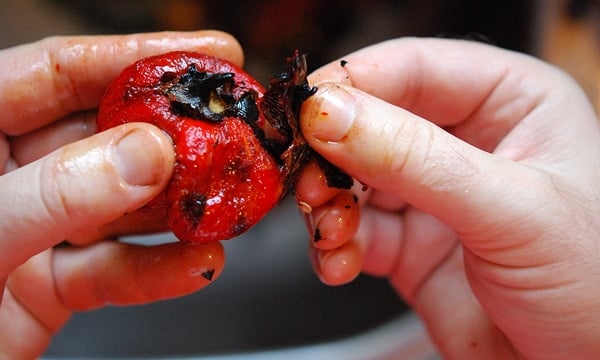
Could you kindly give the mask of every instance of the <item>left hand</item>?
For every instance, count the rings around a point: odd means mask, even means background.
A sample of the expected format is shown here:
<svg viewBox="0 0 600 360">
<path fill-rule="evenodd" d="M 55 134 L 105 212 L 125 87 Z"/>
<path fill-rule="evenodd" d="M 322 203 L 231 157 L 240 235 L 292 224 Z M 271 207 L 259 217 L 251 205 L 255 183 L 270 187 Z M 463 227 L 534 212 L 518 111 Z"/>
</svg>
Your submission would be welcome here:
<svg viewBox="0 0 600 360">
<path fill-rule="evenodd" d="M 38 357 L 74 310 L 88 310 L 111 304 L 124 305 L 139 304 L 188 294 L 207 285 L 220 274 L 224 261 L 223 249 L 219 243 L 193 247 L 175 243 L 151 247 L 129 245 L 110 240 L 119 235 L 142 229 L 145 224 L 135 220 L 114 222 L 125 214 L 133 212 L 158 194 L 167 183 L 173 166 L 174 150 L 170 140 L 155 126 L 139 123 L 127 124 L 95 135 L 95 109 L 106 86 L 124 67 L 141 58 L 173 50 L 196 50 L 220 57 L 241 65 L 243 57 L 239 43 L 229 35 L 213 31 L 184 33 L 158 33 L 117 36 L 56 37 L 0 51 L 0 217 L 0 287 L 0 358 L 25 359 Z M 65 240 L 77 246 L 53 247 Z"/>
</svg>

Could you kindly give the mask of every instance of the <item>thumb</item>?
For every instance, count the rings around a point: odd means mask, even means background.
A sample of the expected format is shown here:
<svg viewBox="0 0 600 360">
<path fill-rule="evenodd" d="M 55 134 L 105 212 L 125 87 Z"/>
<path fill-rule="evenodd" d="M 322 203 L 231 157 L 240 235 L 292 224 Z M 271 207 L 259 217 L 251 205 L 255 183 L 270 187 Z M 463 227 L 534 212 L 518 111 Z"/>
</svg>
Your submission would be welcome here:
<svg viewBox="0 0 600 360">
<path fill-rule="evenodd" d="M 516 163 L 490 154 L 466 143 L 426 120 L 354 88 L 334 83 L 319 84 L 319 91 L 308 99 L 302 107 L 301 120 L 302 131 L 310 145 L 330 161 L 363 183 L 384 192 L 392 193 L 416 207 L 435 216 L 459 233 L 485 232 L 489 235 L 490 230 L 513 222 L 539 208 L 539 201 L 524 201 L 523 196 L 543 198 L 544 194 L 539 188 L 540 174 Z"/>
<path fill-rule="evenodd" d="M 0 177 L 0 208 L 2 212 L 0 219 L 0 276 L 5 277 L 15 268 L 32 256 L 60 242 L 73 233 L 87 228 L 100 226 L 140 207 L 161 191 L 169 179 L 173 167 L 174 155 L 170 139 L 157 128 L 149 124 L 133 123 L 118 127 L 65 146 L 41 159 Z"/>
</svg>

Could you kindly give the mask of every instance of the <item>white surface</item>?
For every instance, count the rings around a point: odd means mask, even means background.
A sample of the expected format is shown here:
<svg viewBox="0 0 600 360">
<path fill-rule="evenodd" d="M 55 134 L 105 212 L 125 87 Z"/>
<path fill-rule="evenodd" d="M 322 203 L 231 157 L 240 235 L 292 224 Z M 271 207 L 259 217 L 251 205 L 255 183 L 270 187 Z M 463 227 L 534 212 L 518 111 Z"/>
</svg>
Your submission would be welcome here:
<svg viewBox="0 0 600 360">
<path fill-rule="evenodd" d="M 441 359 L 429 339 L 419 319 L 415 315 L 411 314 L 391 321 L 369 332 L 342 340 L 334 342 L 295 348 L 222 356 L 194 358 L 194 360 L 277 360 L 281 359 L 290 360 L 320 359 L 335 360 L 428 360 Z"/>
</svg>

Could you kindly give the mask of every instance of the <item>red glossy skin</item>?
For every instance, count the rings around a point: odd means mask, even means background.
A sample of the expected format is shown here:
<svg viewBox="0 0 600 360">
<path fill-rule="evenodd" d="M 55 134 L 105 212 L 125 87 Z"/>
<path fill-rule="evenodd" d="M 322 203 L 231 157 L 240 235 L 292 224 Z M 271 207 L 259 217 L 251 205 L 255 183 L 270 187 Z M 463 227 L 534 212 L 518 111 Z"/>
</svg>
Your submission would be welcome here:
<svg viewBox="0 0 600 360">
<path fill-rule="evenodd" d="M 191 63 L 195 64 L 198 71 L 212 73 L 233 73 L 234 84 L 230 94 L 237 99 L 251 91 L 259 109 L 265 89 L 241 69 L 223 60 L 197 53 L 187 52 L 173 52 L 138 61 L 124 70 L 109 86 L 100 104 L 97 122 L 99 131 L 128 122 L 147 122 L 158 126 L 172 137 L 177 156 L 173 176 L 165 190 L 141 211 L 164 212 L 167 223 L 177 238 L 184 242 L 196 244 L 232 238 L 248 230 L 279 202 L 283 189 L 283 175 L 277 160 L 267 151 L 262 141 L 255 136 L 255 130 L 240 116 L 225 115 L 220 121 L 206 121 L 173 111 L 172 102 L 165 90 L 171 86 L 165 79 L 176 78 L 186 74 Z M 264 115 L 259 111 L 254 123 L 261 129 L 265 124 Z"/>
</svg>

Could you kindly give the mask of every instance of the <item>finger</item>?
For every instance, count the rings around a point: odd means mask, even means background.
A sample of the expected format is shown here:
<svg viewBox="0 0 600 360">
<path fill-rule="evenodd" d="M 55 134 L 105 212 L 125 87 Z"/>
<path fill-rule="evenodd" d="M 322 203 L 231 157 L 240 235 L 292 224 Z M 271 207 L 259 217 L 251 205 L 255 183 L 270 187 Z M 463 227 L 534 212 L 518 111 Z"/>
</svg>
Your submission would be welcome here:
<svg viewBox="0 0 600 360">
<path fill-rule="evenodd" d="M 450 254 L 457 245 L 457 239 L 453 231 L 433 217 L 413 208 L 407 209 L 404 213 L 390 212 L 368 206 L 361 211 L 360 224 L 357 232 L 350 235 L 358 249 L 363 256 L 345 256 L 345 269 L 359 269 L 368 274 L 390 278 L 398 291 L 409 302 L 414 301 L 415 295 L 424 283 L 429 280 L 437 267 L 448 258 Z M 341 271 L 337 265 L 321 266 L 319 265 L 330 260 L 323 256 L 329 251 L 316 252 L 321 256 L 315 267 L 321 278 L 332 279 L 339 279 Z M 355 274 L 348 272 L 341 277 L 348 280 Z M 339 253 L 343 254 L 349 251 L 342 249 Z M 357 224 L 360 219 L 353 219 Z"/>
<path fill-rule="evenodd" d="M 360 50 L 344 57 L 344 66 L 337 60 L 311 74 L 309 81 L 318 87 L 321 82 L 333 81 L 351 85 L 387 102 L 406 109 L 443 127 L 451 127 L 456 135 L 487 151 L 492 151 L 518 121 L 536 109 L 537 105 L 555 89 L 561 89 L 563 85 L 557 86 L 556 80 L 564 77 L 555 69 L 531 57 L 475 42 L 458 40 L 402 38 L 381 43 Z M 564 118 L 556 116 L 556 110 L 547 109 L 546 117 L 553 118 L 557 125 L 565 126 Z M 576 87 L 570 86 L 575 93 L 580 92 Z"/>
<path fill-rule="evenodd" d="M 48 329 L 41 324 L 26 311 L 12 295 L 11 292 L 4 288 L 4 294 L 2 306 L 0 308 L 0 336 L 0 356 L 5 359 L 36 359 L 50 343 L 51 335 Z"/>
<path fill-rule="evenodd" d="M 361 210 L 361 216 L 360 223 L 355 238 L 357 242 L 363 250 L 364 256 L 363 271 L 374 276 L 390 277 L 398 263 L 404 243 L 404 223 L 402 214 L 384 211 L 376 208 L 366 207 Z M 422 256 L 419 254 L 417 258 L 421 260 Z"/>
<path fill-rule="evenodd" d="M 327 250 L 337 248 L 348 242 L 354 235 L 358 227 L 360 215 L 360 208 L 358 205 L 358 197 L 353 194 L 349 191 L 341 191 L 327 203 L 320 207 L 314 209 L 308 216 L 310 217 L 309 224 L 312 224 L 309 230 L 311 233 L 312 246 L 323 250 Z"/>
<path fill-rule="evenodd" d="M 361 225 L 356 236 L 357 241 L 364 250 L 364 262 L 363 271 L 372 275 L 388 277 L 392 285 L 410 306 L 422 316 L 432 338 L 445 354 L 455 354 L 459 358 L 468 351 L 478 358 L 488 358 L 490 353 L 500 353 L 501 349 L 489 349 L 488 344 L 498 344 L 499 332 L 486 315 L 470 289 L 462 264 L 462 252 L 455 235 L 451 230 L 429 215 L 412 208 L 401 214 L 387 212 L 372 208 L 366 208 L 363 213 Z M 458 323 L 463 331 L 457 336 L 453 336 Z M 474 343 L 481 344 L 474 349 L 469 347 Z M 482 328 L 490 330 L 481 333 Z"/>
<path fill-rule="evenodd" d="M 408 303 L 414 303 L 416 296 L 427 282 L 431 281 L 437 270 L 448 259 L 450 255 L 459 245 L 456 234 L 449 228 L 430 215 L 413 208 L 409 209 L 401 215 L 370 208 L 365 210 L 365 215 L 359 231 L 356 237 L 361 245 L 366 247 L 364 268 L 367 272 L 377 275 L 389 277 L 392 284 Z M 445 289 L 439 288 L 440 292 Z"/>
<path fill-rule="evenodd" d="M 95 114 L 91 112 L 78 113 L 39 129 L 16 138 L 11 141 L 14 157 L 21 166 L 33 161 L 60 147 L 80 139 L 93 135 L 96 131 Z M 158 212 L 144 211 L 135 211 L 119 218 L 111 223 L 103 225 L 98 228 L 89 228 L 71 235 L 66 240 L 72 244 L 83 245 L 107 238 L 114 238 L 124 235 L 156 233 L 167 231 L 168 227 L 163 214 Z"/>
<path fill-rule="evenodd" d="M 462 120 L 472 113 L 490 93 L 506 73 L 506 58 L 498 59 L 499 50 L 494 47 L 470 41 L 439 39 L 431 39 L 399 38 L 370 46 L 343 57 L 344 65 L 335 61 L 319 69 L 309 76 L 310 81 L 317 85 L 322 82 L 339 82 L 353 86 L 387 102 L 402 107 L 442 125 L 450 125 Z M 515 53 L 514 57 L 523 57 Z"/>
<path fill-rule="evenodd" d="M 466 354 L 473 359 L 488 359 L 492 358 L 509 359 L 521 357 L 515 353 L 513 345 L 507 337 L 489 317 L 487 313 L 483 310 L 481 304 L 470 289 L 469 283 L 466 278 L 462 260 L 462 249 L 457 246 L 448 254 L 448 258 L 439 264 L 432 275 L 431 280 L 426 283 L 415 297 L 413 307 L 423 320 L 433 341 L 440 352 L 448 358 L 464 359 Z M 458 323 L 461 331 L 456 332 Z"/>
<path fill-rule="evenodd" d="M 67 307 L 74 310 L 90 310 L 110 304 L 119 305 L 142 304 L 153 301 L 166 299 L 191 293 L 208 285 L 220 275 L 224 262 L 224 252 L 220 243 L 214 242 L 203 245 L 192 246 L 181 243 L 174 243 L 148 247 L 132 245 L 115 242 L 102 242 L 83 248 L 60 248 L 55 255 L 53 268 L 58 296 Z"/>
<path fill-rule="evenodd" d="M 109 238 L 118 238 L 122 236 L 140 235 L 155 234 L 170 231 L 164 211 L 155 211 L 150 207 L 146 206 L 120 217 L 113 221 L 95 228 L 90 227 L 72 234 L 66 240 L 71 244 L 81 246 Z"/>
<path fill-rule="evenodd" d="M 305 211 L 306 213 L 310 213 L 313 207 L 317 207 L 322 205 L 334 197 L 339 191 L 339 189 L 327 186 L 326 179 L 322 170 L 315 161 L 311 161 L 303 168 L 295 184 L 294 193 L 297 203 L 309 207 Z"/>
<path fill-rule="evenodd" d="M 15 138 L 11 139 L 11 153 L 15 161 L 21 166 L 25 165 L 40 158 L 49 153 L 65 145 L 90 136 L 96 132 L 96 124 L 95 120 L 96 114 L 92 112 L 85 112 L 81 113 L 77 113 L 38 129 Z"/>
<path fill-rule="evenodd" d="M 395 194 L 375 190 L 370 193 L 369 200 L 369 204 L 374 207 L 379 208 L 383 210 L 395 212 L 399 212 L 406 207 L 406 202 Z"/>
<path fill-rule="evenodd" d="M 15 270 L 8 279 L 5 293 L 0 310 L 0 349 L 10 351 L 10 354 L 0 353 L 10 359 L 34 359 L 48 346 L 52 336 L 64 325 L 71 315 L 72 311 L 65 306 L 56 294 L 56 289 L 54 285 L 52 267 L 52 250 L 37 254 Z"/>
<path fill-rule="evenodd" d="M 63 248 L 38 254 L 19 267 L 10 275 L 0 309 L 0 355 L 13 359 L 27 359 L 34 358 L 43 352 L 53 336 L 69 318 L 73 310 L 88 310 L 107 305 L 126 305 L 139 304 L 184 295 L 202 288 L 214 281 L 221 273 L 224 261 L 223 248 L 218 242 L 200 246 L 187 246 L 180 243 L 150 247 L 136 246 L 113 242 L 106 242 L 83 248 Z"/>
<path fill-rule="evenodd" d="M 545 202 L 548 179 L 538 172 L 526 167 L 493 156 L 459 140 L 433 124 L 404 110 L 384 102 L 356 89 L 336 84 L 322 84 L 317 93 L 306 101 L 302 109 L 301 120 L 302 130 L 307 140 L 314 149 L 355 178 L 375 189 L 390 193 L 433 215 L 459 232 L 463 231 L 472 236 L 474 231 L 490 235 L 491 230 L 504 231 L 500 226 L 507 225 L 507 229 L 514 228 L 517 219 L 539 210 L 536 204 Z M 525 196 L 532 201 L 522 201 Z M 512 184 L 509 190 L 505 184 Z"/>
<path fill-rule="evenodd" d="M 153 125 L 132 123 L 108 131 L 66 146 L 35 162 L 0 177 L 0 208 L 4 209 L 0 224 L 0 233 L 4 234 L 0 242 L 0 274 L 6 275 L 28 258 L 82 230 L 100 226 L 140 207 L 160 192 L 166 184 L 172 171 L 174 159 L 173 148 L 169 138 Z"/>
<path fill-rule="evenodd" d="M 360 246 L 354 241 L 349 241 L 340 247 L 329 250 L 321 250 L 311 246 L 309 251 L 313 268 L 320 280 L 325 284 L 334 286 L 348 283 L 354 280 L 361 272 L 362 260 L 363 255 Z"/>
<path fill-rule="evenodd" d="M 13 139 L 11 143 L 13 156 L 20 166 L 25 165 L 63 146 L 94 134 L 96 130 L 95 113 L 91 112 L 76 113 L 49 125 Z M 71 235 L 67 240 L 72 244 L 83 245 L 107 238 L 114 238 L 124 235 L 156 233 L 167 231 L 168 227 L 163 213 L 148 211 L 135 211 L 119 218 L 111 223 L 103 225 L 98 228 L 89 228 Z"/>
<path fill-rule="evenodd" d="M 165 32 L 129 35 L 65 37 L 53 37 L 34 43 L 7 49 L 0 51 L 0 66 L 3 70 L 0 80 L 0 108 L 4 110 L 0 123 L 0 131 L 10 135 L 19 135 L 75 112 L 95 108 L 107 84 L 126 66 L 141 58 L 173 50 L 195 50 L 226 59 L 238 64 L 242 64 L 243 58 L 241 48 L 235 39 L 227 34 L 215 31 L 201 31 L 197 32 Z"/>
</svg>

